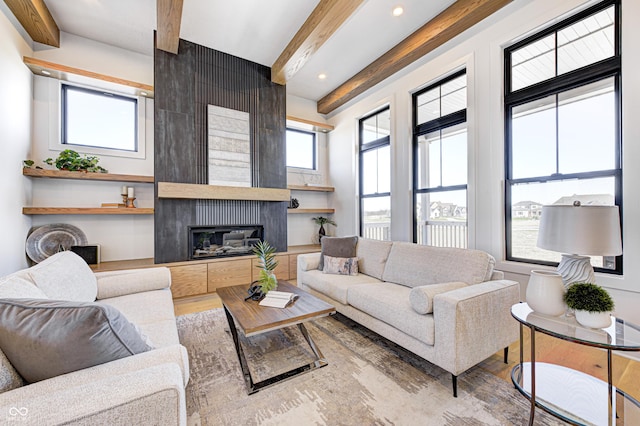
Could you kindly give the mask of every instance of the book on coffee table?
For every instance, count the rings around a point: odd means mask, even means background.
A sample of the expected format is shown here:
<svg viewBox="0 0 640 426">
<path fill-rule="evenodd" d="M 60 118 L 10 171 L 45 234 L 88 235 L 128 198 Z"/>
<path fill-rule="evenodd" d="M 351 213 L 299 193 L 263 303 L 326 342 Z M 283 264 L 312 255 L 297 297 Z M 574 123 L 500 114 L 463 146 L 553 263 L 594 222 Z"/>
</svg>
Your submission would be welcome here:
<svg viewBox="0 0 640 426">
<path fill-rule="evenodd" d="M 286 292 L 276 291 L 272 290 L 272 291 L 267 292 L 266 296 L 260 301 L 259 305 L 264 306 L 271 307 L 284 308 L 291 303 L 292 303 L 299 298 L 299 295 L 290 292 Z"/>
</svg>

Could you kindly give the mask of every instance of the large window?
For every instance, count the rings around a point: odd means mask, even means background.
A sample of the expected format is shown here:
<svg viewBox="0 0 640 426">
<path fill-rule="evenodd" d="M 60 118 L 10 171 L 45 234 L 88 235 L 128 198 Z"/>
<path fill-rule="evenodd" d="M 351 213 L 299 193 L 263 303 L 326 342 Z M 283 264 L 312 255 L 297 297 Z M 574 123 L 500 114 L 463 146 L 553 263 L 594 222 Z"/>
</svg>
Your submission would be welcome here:
<svg viewBox="0 0 640 426">
<path fill-rule="evenodd" d="M 361 119 L 359 123 L 360 137 L 360 153 L 359 157 L 360 169 L 360 235 L 367 238 L 386 240 L 390 240 L 391 208 L 390 195 L 390 110 L 387 106 L 382 110 L 376 112 Z"/>
<path fill-rule="evenodd" d="M 584 205 L 622 205 L 621 161 L 620 76 L 621 69 L 619 17 L 620 1 L 605 1 L 512 46 L 505 50 L 506 168 L 506 254 L 508 260 L 545 264 L 558 264 L 561 254 L 536 248 L 541 205 L 570 204 L 578 200 Z M 621 257 L 613 258 L 593 257 L 592 262 L 596 270 L 622 273 Z"/>
<path fill-rule="evenodd" d="M 111 93 L 62 83 L 61 90 L 62 144 L 134 152 L 138 150 L 138 99 Z"/>
<path fill-rule="evenodd" d="M 316 134 L 313 132 L 287 128 L 286 133 L 286 163 L 287 167 L 315 170 L 316 168 Z"/>
<path fill-rule="evenodd" d="M 414 147 L 414 242 L 427 245 L 466 248 L 468 239 L 467 224 L 467 166 L 466 93 L 467 87 L 464 69 L 418 92 L 413 95 L 414 127 L 413 133 Z"/>
</svg>

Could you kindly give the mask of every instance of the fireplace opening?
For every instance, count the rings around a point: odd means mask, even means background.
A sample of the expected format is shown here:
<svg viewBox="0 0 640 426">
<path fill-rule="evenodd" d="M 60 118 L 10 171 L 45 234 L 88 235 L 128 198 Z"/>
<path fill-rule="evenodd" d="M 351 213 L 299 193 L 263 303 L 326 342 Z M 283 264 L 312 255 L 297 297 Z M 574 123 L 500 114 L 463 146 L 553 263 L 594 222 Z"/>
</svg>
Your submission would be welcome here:
<svg viewBox="0 0 640 426">
<path fill-rule="evenodd" d="M 264 229 L 262 225 L 224 225 L 220 226 L 192 226 L 188 227 L 190 253 L 190 260 L 248 255 L 252 253 L 253 246 L 263 240 L 263 233 Z"/>
</svg>

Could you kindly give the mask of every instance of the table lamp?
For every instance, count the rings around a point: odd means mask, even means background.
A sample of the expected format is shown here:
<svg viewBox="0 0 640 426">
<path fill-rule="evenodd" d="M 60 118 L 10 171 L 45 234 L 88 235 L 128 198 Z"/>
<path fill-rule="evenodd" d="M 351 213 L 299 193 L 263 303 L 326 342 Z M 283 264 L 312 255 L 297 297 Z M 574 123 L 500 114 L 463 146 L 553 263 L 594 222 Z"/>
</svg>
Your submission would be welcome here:
<svg viewBox="0 0 640 426">
<path fill-rule="evenodd" d="M 582 206 L 578 200 L 572 205 L 550 205 L 542 207 L 537 246 L 544 249 L 563 253 L 557 269 L 561 275 L 565 288 L 576 282 L 584 282 L 595 283 L 594 271 L 589 256 L 619 256 L 622 252 L 619 211 L 618 206 Z"/>
</svg>

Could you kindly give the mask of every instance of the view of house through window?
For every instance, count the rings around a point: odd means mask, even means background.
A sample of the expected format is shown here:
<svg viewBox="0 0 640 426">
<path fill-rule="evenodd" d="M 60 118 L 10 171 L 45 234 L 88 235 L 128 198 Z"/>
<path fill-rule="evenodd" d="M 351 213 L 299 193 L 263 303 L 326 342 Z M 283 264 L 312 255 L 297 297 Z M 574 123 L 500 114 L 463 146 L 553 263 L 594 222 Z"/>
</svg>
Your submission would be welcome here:
<svg viewBox="0 0 640 426">
<path fill-rule="evenodd" d="M 315 170 L 316 168 L 316 154 L 317 150 L 316 143 L 316 134 L 313 132 L 287 128 L 286 133 L 286 163 L 287 167 L 291 167 Z"/>
<path fill-rule="evenodd" d="M 66 84 L 61 84 L 62 96 L 62 143 L 65 144 L 125 151 L 137 151 L 138 120 L 137 99 L 97 90 L 89 89 Z"/>
<path fill-rule="evenodd" d="M 391 175 L 390 164 L 390 109 L 387 107 L 383 109 L 365 117 L 360 120 L 360 218 L 360 233 L 363 237 L 382 240 L 390 240 L 391 213 L 390 188 L 390 179 Z"/>
<path fill-rule="evenodd" d="M 466 72 L 462 70 L 428 87 L 413 95 L 414 115 L 414 195 L 415 199 L 414 242 L 427 245 L 466 248 L 468 243 L 467 216 L 467 173 L 466 86 Z"/>
<path fill-rule="evenodd" d="M 555 204 L 572 205 L 574 201 L 580 201 L 582 205 L 622 205 L 621 171 L 620 68 L 619 25 L 615 22 L 619 12 L 619 2 L 607 1 L 506 49 L 505 54 L 506 75 L 505 106 L 507 111 L 506 138 L 507 167 L 506 176 L 506 213 L 507 259 L 535 263 L 551 264 L 559 262 L 562 253 L 543 250 L 536 246 L 541 206 Z M 592 265 L 621 273 L 621 262 L 615 258 L 592 257 Z"/>
</svg>

